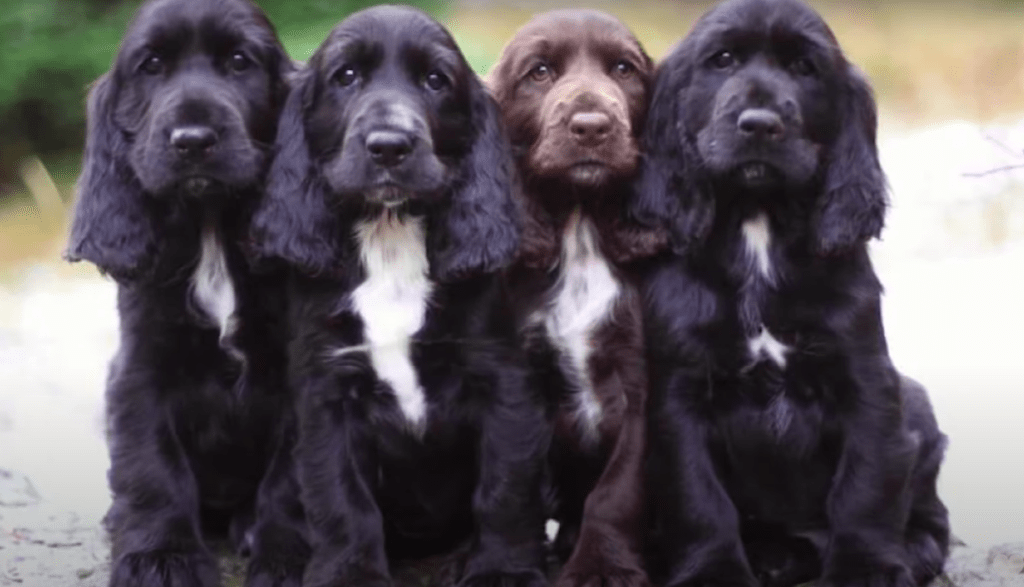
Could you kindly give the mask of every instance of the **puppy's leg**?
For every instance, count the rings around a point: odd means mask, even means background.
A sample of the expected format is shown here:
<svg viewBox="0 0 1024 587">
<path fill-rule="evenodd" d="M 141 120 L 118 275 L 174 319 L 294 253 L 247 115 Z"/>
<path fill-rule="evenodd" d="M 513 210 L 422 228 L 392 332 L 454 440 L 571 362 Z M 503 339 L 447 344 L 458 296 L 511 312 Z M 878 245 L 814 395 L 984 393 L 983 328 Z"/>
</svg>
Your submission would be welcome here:
<svg viewBox="0 0 1024 587">
<path fill-rule="evenodd" d="M 614 449 L 598 482 L 586 500 L 579 537 L 571 557 L 563 568 L 556 584 L 560 587 L 643 587 L 649 583 L 640 559 L 644 495 L 643 471 L 646 441 L 645 408 L 640 397 L 633 397 L 627 406 Z"/>
<path fill-rule="evenodd" d="M 905 376 L 900 379 L 905 419 L 910 430 L 920 435 L 921 445 L 912 482 L 913 499 L 906 536 L 908 557 L 915 582 L 919 585 L 926 585 L 942 572 L 949 551 L 950 531 L 947 510 L 937 494 L 937 480 L 947 441 L 938 426 L 925 389 L 916 381 Z"/>
<path fill-rule="evenodd" d="M 256 520 L 251 532 L 250 558 L 246 578 L 246 587 L 299 587 L 310 552 L 305 529 L 305 520 L 299 494 L 299 489 L 292 454 L 296 434 L 294 421 L 290 421 L 283 425 L 273 458 L 259 487 L 256 504 Z"/>
<path fill-rule="evenodd" d="M 336 587 L 389 585 L 391 581 L 385 550 L 383 520 L 371 486 L 376 468 L 373 442 L 365 423 L 352 414 L 357 407 L 345 387 L 360 384 L 352 376 L 341 381 L 327 374 L 306 378 L 299 390 L 299 435 L 296 451 L 302 498 L 311 534 L 312 554 L 302 581 L 303 587 Z"/>
<path fill-rule="evenodd" d="M 648 483 L 658 519 L 661 563 L 667 568 L 666 587 L 701 587 L 708 584 L 723 587 L 757 587 L 758 583 L 752 572 L 741 542 L 739 513 L 718 476 L 709 445 L 712 424 L 689 404 L 689 397 L 704 384 L 699 376 L 687 378 L 678 374 L 666 378 L 667 384 L 651 386 L 651 398 L 660 398 L 660 404 L 653 412 L 650 448 L 652 459 Z"/>
<path fill-rule="evenodd" d="M 488 375 L 487 379 L 493 378 L 494 388 L 478 392 L 494 397 L 484 409 L 480 437 L 479 462 L 479 479 L 472 503 L 478 530 L 460 587 L 541 587 L 547 583 L 543 570 L 544 556 L 544 513 L 542 494 L 542 472 L 550 440 L 550 430 L 541 404 L 528 396 L 524 375 L 515 368 L 515 361 L 510 361 Z"/>
<path fill-rule="evenodd" d="M 116 359 L 107 392 L 110 430 L 111 469 L 109 476 L 114 501 L 106 519 L 112 535 L 112 559 L 111 587 L 214 587 L 219 585 L 219 574 L 215 558 L 202 539 L 199 521 L 199 499 L 197 486 L 188 460 L 178 439 L 178 433 L 166 407 L 161 405 L 155 376 L 133 364 L 133 370 L 119 369 Z"/>
<path fill-rule="evenodd" d="M 906 526 L 910 510 L 912 474 L 922 441 L 907 429 L 902 413 L 898 375 L 889 367 L 855 355 L 849 358 L 845 378 L 848 389 L 843 390 L 843 396 L 856 399 L 846 404 L 847 413 L 842 414 L 843 438 L 842 451 L 826 505 L 830 535 L 823 562 L 823 585 L 841 587 L 911 587 L 915 584 L 908 562 L 905 541 Z"/>
</svg>

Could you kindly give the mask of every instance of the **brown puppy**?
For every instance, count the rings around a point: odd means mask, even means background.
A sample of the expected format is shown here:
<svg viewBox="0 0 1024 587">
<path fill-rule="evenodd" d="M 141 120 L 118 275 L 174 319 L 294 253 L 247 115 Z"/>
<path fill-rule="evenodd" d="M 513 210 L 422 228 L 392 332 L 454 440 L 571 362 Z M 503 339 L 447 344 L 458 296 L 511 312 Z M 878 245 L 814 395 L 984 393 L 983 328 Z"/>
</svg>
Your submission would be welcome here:
<svg viewBox="0 0 1024 587">
<path fill-rule="evenodd" d="M 629 181 L 637 169 L 640 153 L 636 136 L 643 123 L 652 76 L 653 64 L 631 32 L 613 16 L 592 10 L 558 10 L 536 16 L 513 36 L 487 80 L 503 112 L 523 181 L 524 235 L 518 262 L 511 274 L 537 383 L 549 399 L 555 426 L 550 462 L 555 500 L 551 515 L 561 524 L 554 548 L 565 562 L 558 583 L 565 587 L 599 584 L 638 586 L 649 582 L 641 564 L 646 381 L 642 354 L 639 298 L 629 275 L 629 263 L 659 251 L 666 238 L 629 222 L 625 214 Z"/>
</svg>

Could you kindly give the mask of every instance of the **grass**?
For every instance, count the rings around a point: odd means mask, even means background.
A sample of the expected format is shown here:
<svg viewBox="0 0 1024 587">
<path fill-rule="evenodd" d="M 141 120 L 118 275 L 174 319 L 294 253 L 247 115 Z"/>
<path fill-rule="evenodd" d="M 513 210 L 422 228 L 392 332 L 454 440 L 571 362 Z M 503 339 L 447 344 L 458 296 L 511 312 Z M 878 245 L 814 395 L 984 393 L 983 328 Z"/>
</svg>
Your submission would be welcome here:
<svg viewBox="0 0 1024 587">
<path fill-rule="evenodd" d="M 1024 113 L 1024 13 L 1011 4 L 957 3 L 941 0 L 929 3 L 903 2 L 896 4 L 861 2 L 812 1 L 832 26 L 850 59 L 863 68 L 874 85 L 882 114 L 883 132 L 893 132 L 953 118 L 992 122 L 1006 115 Z M 466 2 L 453 6 L 442 16 L 477 73 L 486 73 L 506 41 L 535 12 L 576 3 L 547 0 L 520 0 L 516 2 Z M 0 273 L 26 261 L 57 260 L 64 236 L 64 225 L 44 222 L 24 188 L 0 212 Z M 710 4 L 706 2 L 658 1 L 618 2 L 594 0 L 588 4 L 615 14 L 633 29 L 652 57 L 659 59 L 689 30 L 695 20 Z M 297 59 L 306 60 L 337 21 L 333 16 L 300 25 L 281 26 L 279 32 L 290 54 Z M 78 155 L 46 163 L 63 196 L 68 202 L 78 163 Z"/>
</svg>

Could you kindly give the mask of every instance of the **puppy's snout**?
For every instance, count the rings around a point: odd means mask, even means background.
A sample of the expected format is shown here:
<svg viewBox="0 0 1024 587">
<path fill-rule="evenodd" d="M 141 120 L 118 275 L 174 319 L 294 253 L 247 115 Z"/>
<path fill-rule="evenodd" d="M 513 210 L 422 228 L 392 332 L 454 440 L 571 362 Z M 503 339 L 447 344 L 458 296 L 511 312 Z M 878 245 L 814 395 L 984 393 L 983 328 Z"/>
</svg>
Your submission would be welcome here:
<svg viewBox="0 0 1024 587">
<path fill-rule="evenodd" d="M 366 137 L 366 147 L 371 159 L 375 164 L 386 167 L 393 167 L 403 162 L 413 150 L 415 138 L 408 133 L 384 130 L 370 132 Z"/>
<path fill-rule="evenodd" d="M 586 145 L 596 145 L 605 141 L 612 132 L 612 119 L 605 113 L 594 111 L 587 112 L 577 112 L 570 118 L 569 129 L 575 139 L 579 142 Z"/>
<path fill-rule="evenodd" d="M 199 125 L 177 127 L 171 131 L 170 142 L 180 156 L 193 158 L 207 154 L 214 148 L 218 141 L 218 135 L 211 127 Z"/>
<path fill-rule="evenodd" d="M 781 139 L 784 133 L 784 124 L 780 115 L 770 110 L 762 108 L 754 108 L 743 111 L 738 118 L 737 125 L 741 134 L 749 138 L 760 140 L 775 141 Z"/>
</svg>

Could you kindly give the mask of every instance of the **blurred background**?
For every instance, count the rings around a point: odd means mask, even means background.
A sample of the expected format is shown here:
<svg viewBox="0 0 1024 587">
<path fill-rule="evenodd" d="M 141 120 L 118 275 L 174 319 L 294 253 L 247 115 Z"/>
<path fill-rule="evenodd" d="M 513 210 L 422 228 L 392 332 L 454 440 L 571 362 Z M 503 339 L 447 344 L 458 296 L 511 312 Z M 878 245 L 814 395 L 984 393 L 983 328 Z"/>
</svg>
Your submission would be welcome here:
<svg viewBox="0 0 1024 587">
<path fill-rule="evenodd" d="M 1016 0 L 963 2 L 865 1 L 812 2 L 831 24 L 849 57 L 864 69 L 875 88 L 880 109 L 879 143 L 893 193 L 887 230 L 872 252 L 887 290 L 884 308 L 890 350 L 899 368 L 928 385 L 941 424 L 952 440 L 939 487 L 952 513 L 954 532 L 969 545 L 982 547 L 1024 539 L 1024 462 L 1019 453 L 1024 436 L 1024 171 L 1024 4 Z M 127 22 L 139 2 L 132 0 L 0 0 L 0 548 L 19 555 L 0 563 L 0 587 L 28 576 L 63 576 L 73 567 L 84 582 L 106 555 L 106 547 L 92 538 L 108 502 L 102 411 L 103 377 L 116 342 L 114 287 L 90 266 L 64 264 L 60 258 L 83 142 L 85 96 L 88 83 L 109 67 Z M 535 12 L 561 5 L 552 1 L 421 0 L 418 4 L 448 25 L 477 72 L 485 73 L 510 35 Z M 592 1 L 588 5 L 614 13 L 630 25 L 653 58 L 661 58 L 711 3 L 678 0 Z M 307 59 L 333 25 L 351 11 L 373 3 L 362 0 L 256 0 L 269 14 L 293 58 Z M 65 558 L 55 563 L 53 547 Z"/>
</svg>

